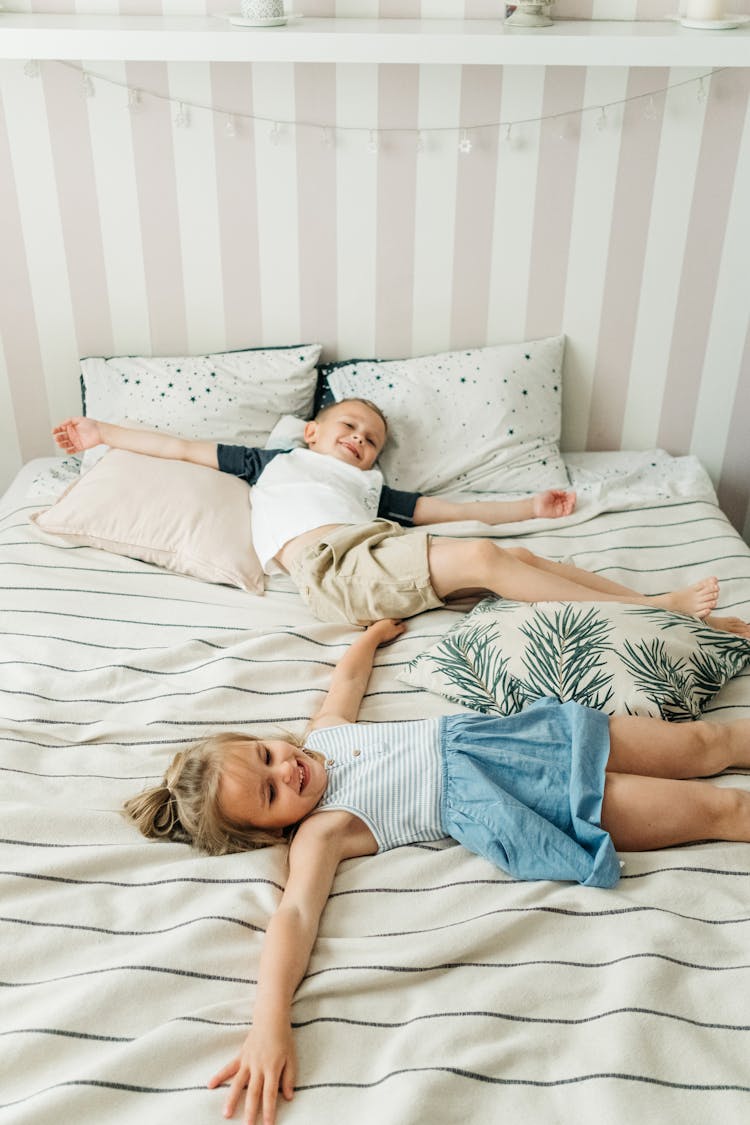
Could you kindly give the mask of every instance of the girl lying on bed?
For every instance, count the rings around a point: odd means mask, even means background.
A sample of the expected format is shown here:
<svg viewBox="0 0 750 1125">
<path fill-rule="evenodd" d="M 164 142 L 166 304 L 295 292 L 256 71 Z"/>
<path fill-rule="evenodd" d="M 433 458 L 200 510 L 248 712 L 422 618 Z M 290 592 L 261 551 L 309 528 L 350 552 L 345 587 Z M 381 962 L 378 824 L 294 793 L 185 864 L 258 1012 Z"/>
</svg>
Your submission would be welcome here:
<svg viewBox="0 0 750 1125">
<path fill-rule="evenodd" d="M 648 717 L 606 715 L 571 702 L 543 698 L 519 714 L 503 717 L 465 713 L 439 718 L 398 722 L 356 723 L 378 646 L 396 638 L 405 628 L 398 620 L 379 620 L 359 635 L 336 667 L 328 694 L 309 724 L 304 746 L 291 738 L 267 739 L 232 733 L 217 734 L 176 755 L 161 784 L 127 801 L 125 811 L 147 837 L 189 842 L 214 855 L 290 840 L 288 881 L 263 943 L 252 1027 L 239 1054 L 209 1080 L 212 1088 L 232 1079 L 223 1113 L 232 1116 L 246 1086 L 245 1121 L 274 1122 L 279 1088 L 287 1100 L 293 1095 L 297 1067 L 290 1023 L 293 995 L 305 972 L 339 862 L 407 844 L 450 836 L 518 878 L 568 880 L 606 888 L 617 882 L 620 866 L 615 849 L 646 850 L 701 840 L 750 841 L 750 793 L 690 779 L 716 774 L 731 766 L 750 767 L 750 719 L 719 726 L 703 722 L 675 725 Z"/>
</svg>

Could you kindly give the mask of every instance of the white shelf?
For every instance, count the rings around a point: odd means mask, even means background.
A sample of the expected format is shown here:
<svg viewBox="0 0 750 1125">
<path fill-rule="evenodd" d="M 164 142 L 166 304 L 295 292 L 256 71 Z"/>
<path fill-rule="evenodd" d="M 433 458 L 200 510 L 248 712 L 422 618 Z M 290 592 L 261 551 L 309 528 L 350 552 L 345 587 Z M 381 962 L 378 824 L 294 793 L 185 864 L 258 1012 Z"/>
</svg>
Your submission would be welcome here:
<svg viewBox="0 0 750 1125">
<path fill-rule="evenodd" d="M 224 17 L 185 17 L 21 14 L 0 11 L 0 59 L 81 60 L 374 63 L 489 65 L 674 66 L 750 67 L 750 24 L 724 32 L 683 28 L 677 21 L 593 21 L 558 20 L 549 28 L 534 30 L 506 28 L 501 20 L 305 18 L 291 20 L 283 27 L 252 29 L 234 26 Z"/>
</svg>

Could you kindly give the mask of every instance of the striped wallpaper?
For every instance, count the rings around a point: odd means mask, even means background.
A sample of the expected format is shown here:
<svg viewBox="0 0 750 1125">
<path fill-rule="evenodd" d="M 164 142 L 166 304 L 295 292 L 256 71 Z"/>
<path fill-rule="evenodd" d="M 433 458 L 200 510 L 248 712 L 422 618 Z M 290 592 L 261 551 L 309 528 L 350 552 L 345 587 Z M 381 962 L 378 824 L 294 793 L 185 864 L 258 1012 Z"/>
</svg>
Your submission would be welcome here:
<svg viewBox="0 0 750 1125">
<path fill-rule="evenodd" d="M 735 526 L 750 534 L 750 363 L 748 261 L 750 250 L 750 70 L 722 71 L 700 82 L 701 70 L 573 68 L 100 63 L 86 59 L 90 97 L 77 65 L 0 63 L 0 488 L 26 459 L 52 452 L 48 431 L 57 418 L 78 409 L 77 358 L 86 354 L 191 352 L 319 340 L 327 358 L 404 355 L 566 332 L 564 445 L 567 450 L 654 447 L 701 457 Z M 494 7 L 483 0 L 338 3 L 309 0 L 295 6 L 308 14 L 487 16 Z M 598 15 L 605 1 L 559 0 L 555 14 Z M 613 5 L 631 18 L 664 6 L 642 0 Z M 155 4 L 122 1 L 97 11 L 155 11 Z M 128 87 L 142 91 L 139 106 L 128 108 Z M 207 11 L 184 2 L 171 11 Z M 189 123 L 180 120 L 178 101 L 185 101 Z M 49 2 L 34 10 L 65 10 Z"/>
</svg>

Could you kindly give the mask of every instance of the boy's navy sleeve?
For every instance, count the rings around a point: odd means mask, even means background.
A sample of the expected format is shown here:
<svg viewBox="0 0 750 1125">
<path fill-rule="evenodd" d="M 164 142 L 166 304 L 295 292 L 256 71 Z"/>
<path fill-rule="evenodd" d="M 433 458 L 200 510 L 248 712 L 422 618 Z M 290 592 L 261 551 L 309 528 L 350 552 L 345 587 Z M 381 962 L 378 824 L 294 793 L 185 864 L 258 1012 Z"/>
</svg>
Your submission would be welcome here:
<svg viewBox="0 0 750 1125">
<path fill-rule="evenodd" d="M 387 486 L 383 486 L 381 493 L 378 510 L 378 516 L 387 519 L 392 520 L 404 526 L 413 526 L 414 509 L 421 493 L 403 491 L 392 489 Z"/>
<path fill-rule="evenodd" d="M 254 484 L 270 461 L 279 454 L 289 451 L 280 449 L 269 450 L 251 447 L 217 444 L 217 457 L 219 470 L 236 476 L 244 480 L 250 485 Z"/>
</svg>

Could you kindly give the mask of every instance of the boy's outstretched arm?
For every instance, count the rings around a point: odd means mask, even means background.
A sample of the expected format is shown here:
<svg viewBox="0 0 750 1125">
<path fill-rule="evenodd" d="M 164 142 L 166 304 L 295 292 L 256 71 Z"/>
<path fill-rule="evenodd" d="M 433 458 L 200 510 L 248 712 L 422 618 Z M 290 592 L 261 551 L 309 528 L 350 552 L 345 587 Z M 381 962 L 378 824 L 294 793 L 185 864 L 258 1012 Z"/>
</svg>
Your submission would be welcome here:
<svg viewBox="0 0 750 1125">
<path fill-rule="evenodd" d="M 415 525 L 468 520 L 476 520 L 491 525 L 498 525 L 528 520 L 534 518 L 559 518 L 570 514 L 575 510 L 576 496 L 575 491 L 557 490 L 548 490 L 523 499 L 508 501 L 478 501 L 456 502 L 446 500 L 440 497 L 420 496 L 414 509 L 413 520 Z"/>
<path fill-rule="evenodd" d="M 114 448 L 161 458 L 186 461 L 218 470 L 217 446 L 214 442 L 185 439 L 155 431 L 135 429 L 112 424 L 85 417 L 71 417 L 54 428 L 52 433 L 57 445 L 67 453 L 76 454 L 101 444 Z"/>
</svg>

